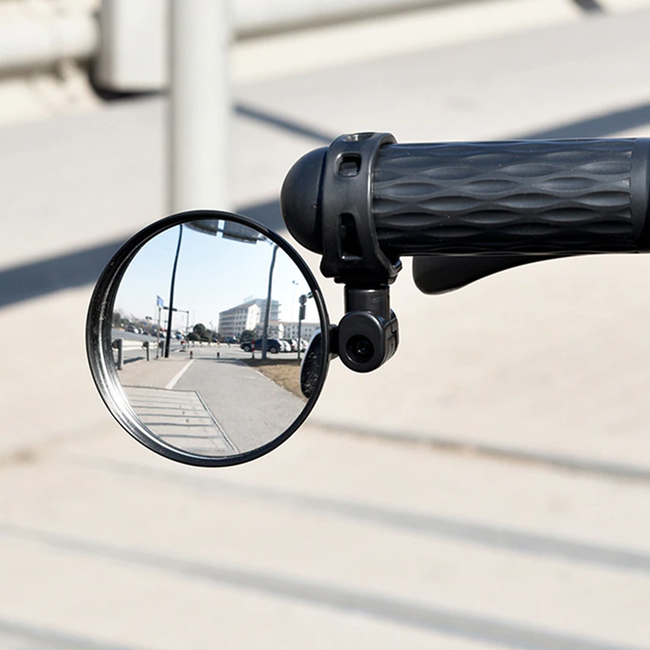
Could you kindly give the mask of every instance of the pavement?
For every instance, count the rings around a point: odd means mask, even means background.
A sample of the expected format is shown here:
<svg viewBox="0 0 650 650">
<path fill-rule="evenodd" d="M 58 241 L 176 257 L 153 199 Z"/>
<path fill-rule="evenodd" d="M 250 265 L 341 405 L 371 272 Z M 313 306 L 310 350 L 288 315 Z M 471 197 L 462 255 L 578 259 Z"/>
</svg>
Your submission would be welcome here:
<svg viewBox="0 0 650 650">
<path fill-rule="evenodd" d="M 607 256 L 547 262 L 496 275 L 454 293 L 431 298 L 416 292 L 407 266 L 392 289 L 392 304 L 401 322 L 401 345 L 395 357 L 380 371 L 361 377 L 333 362 L 325 389 L 308 423 L 273 453 L 245 466 L 210 470 L 181 466 L 155 456 L 127 436 L 106 412 L 92 384 L 84 352 L 84 318 L 93 283 L 116 247 L 138 229 L 165 214 L 165 100 L 152 96 L 104 106 L 90 112 L 1 127 L 0 170 L 4 236 L 0 241 L 1 412 L 0 483 L 0 647 L 7 650 L 260 648 L 378 648 L 646 650 L 650 647 L 650 455 L 645 388 L 650 382 L 646 279 L 650 263 L 644 256 Z M 386 45 L 386 52 L 293 69 L 280 65 L 265 75 L 236 78 L 232 193 L 239 211 L 281 229 L 276 196 L 287 169 L 303 153 L 344 132 L 390 130 L 401 142 L 529 137 L 650 135 L 650 78 L 643 63 L 650 58 L 650 9 L 584 12 L 575 2 L 569 18 L 500 32 L 484 32 L 440 44 Z M 342 315 L 342 288 L 321 280 L 333 322 Z M 347 33 L 343 27 L 328 32 L 332 43 Z M 408 42 L 409 31 L 396 29 L 392 38 Z M 299 48 L 298 34 L 284 46 Z M 314 270 L 319 260 L 304 253 Z"/>
<path fill-rule="evenodd" d="M 169 358 L 156 358 L 153 354 L 148 362 L 143 355 L 128 361 L 118 373 L 118 377 L 131 406 L 153 433 L 155 438 L 188 452 L 197 453 L 200 447 L 207 456 L 231 455 L 255 450 L 273 441 L 291 426 L 305 408 L 306 398 L 296 395 L 276 381 L 246 363 L 250 356 L 237 347 L 192 345 L 187 348 L 172 348 Z M 283 378 L 298 387 L 300 368 L 294 355 L 281 354 L 269 358 L 269 365 L 276 363 L 291 375 Z M 286 364 L 290 355 L 296 363 Z"/>
</svg>

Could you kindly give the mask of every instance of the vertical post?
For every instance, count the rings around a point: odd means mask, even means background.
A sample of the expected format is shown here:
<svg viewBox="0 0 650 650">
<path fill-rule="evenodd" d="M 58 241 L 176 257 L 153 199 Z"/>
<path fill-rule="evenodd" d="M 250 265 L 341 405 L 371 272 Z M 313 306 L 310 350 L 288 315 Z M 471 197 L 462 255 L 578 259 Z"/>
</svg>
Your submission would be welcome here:
<svg viewBox="0 0 650 650">
<path fill-rule="evenodd" d="M 306 308 L 307 296 L 304 294 L 299 297 L 299 309 L 298 332 L 298 346 L 297 359 L 300 360 L 301 358 L 302 328 L 302 321 L 304 320 L 306 312 Z"/>
<path fill-rule="evenodd" d="M 181 244 L 182 243 L 183 225 L 181 224 L 178 226 L 179 230 L 179 235 L 172 271 L 170 287 L 170 292 L 168 308 L 169 312 L 165 344 L 164 357 L 169 358 L 170 349 L 172 322 L 174 308 L 173 307 L 174 302 L 175 284 L 177 267 Z"/>
<path fill-rule="evenodd" d="M 301 358 L 301 346 L 302 338 L 301 340 L 302 332 L 301 334 L 302 319 L 299 319 L 298 328 L 298 340 L 297 359 L 300 360 Z"/>
<path fill-rule="evenodd" d="M 171 212 L 193 209 L 229 209 L 230 166 L 231 152 L 229 137 L 231 131 L 230 118 L 231 106 L 229 82 L 229 51 L 230 35 L 229 0 L 168 0 L 170 4 L 170 167 Z"/>
<path fill-rule="evenodd" d="M 120 338 L 115 341 L 117 349 L 117 370 L 122 370 L 123 362 L 123 339 Z"/>
<path fill-rule="evenodd" d="M 274 244 L 272 258 L 269 271 L 268 288 L 265 309 L 262 342 L 262 349 L 261 358 L 266 360 L 267 350 L 268 328 L 269 322 L 269 318 L 272 300 L 272 289 L 273 273 L 277 254 L 278 246 Z"/>
</svg>

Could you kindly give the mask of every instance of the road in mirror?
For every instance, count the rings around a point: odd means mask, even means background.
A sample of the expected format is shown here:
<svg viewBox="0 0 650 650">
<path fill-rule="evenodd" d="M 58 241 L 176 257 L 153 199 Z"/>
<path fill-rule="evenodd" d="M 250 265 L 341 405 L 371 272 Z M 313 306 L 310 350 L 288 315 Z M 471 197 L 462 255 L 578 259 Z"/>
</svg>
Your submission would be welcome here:
<svg viewBox="0 0 650 650">
<path fill-rule="evenodd" d="M 126 396 L 140 420 L 158 440 L 181 451 L 208 457 L 226 457 L 256 450 L 284 433 L 300 415 L 308 401 L 300 389 L 300 363 L 312 334 L 321 328 L 319 311 L 309 285 L 297 265 L 280 246 L 251 228 L 234 222 L 220 220 L 200 220 L 170 228 L 153 238 L 137 253 L 124 274 L 115 299 L 111 332 L 114 364 Z"/>
</svg>

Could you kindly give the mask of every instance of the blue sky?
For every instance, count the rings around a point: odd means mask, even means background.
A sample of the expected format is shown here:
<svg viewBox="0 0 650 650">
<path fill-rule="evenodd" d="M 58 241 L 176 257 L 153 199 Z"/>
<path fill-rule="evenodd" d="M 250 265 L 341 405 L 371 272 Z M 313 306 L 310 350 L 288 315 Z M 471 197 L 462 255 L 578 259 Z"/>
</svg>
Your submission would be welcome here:
<svg viewBox="0 0 650 650">
<path fill-rule="evenodd" d="M 225 239 L 220 235 L 214 236 L 183 227 L 181 246 L 176 277 L 174 306 L 180 310 L 189 310 L 189 326 L 199 322 L 217 329 L 220 312 L 252 298 L 265 298 L 267 294 L 269 272 L 274 244 L 266 239 L 251 243 Z M 129 266 L 118 291 L 115 308 L 124 314 L 142 318 L 149 316 L 157 320 L 156 299 L 159 295 L 168 306 L 173 264 L 181 226 L 176 226 L 156 236 L 141 249 Z M 280 301 L 280 320 L 298 320 L 298 296 L 309 292 L 309 286 L 296 265 L 283 250 L 279 248 L 274 269 L 272 299 Z M 313 300 L 308 300 L 306 322 L 317 322 L 319 318 Z M 185 327 L 186 313 L 175 313 L 173 327 Z"/>
</svg>

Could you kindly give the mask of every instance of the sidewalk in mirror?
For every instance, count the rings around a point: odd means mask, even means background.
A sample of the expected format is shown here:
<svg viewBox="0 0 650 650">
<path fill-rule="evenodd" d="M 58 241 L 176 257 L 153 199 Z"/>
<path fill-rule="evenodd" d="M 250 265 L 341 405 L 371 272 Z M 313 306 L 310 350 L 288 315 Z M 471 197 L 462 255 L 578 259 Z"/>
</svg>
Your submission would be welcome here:
<svg viewBox="0 0 650 650">
<path fill-rule="evenodd" d="M 645 419 L 650 306 L 644 298 L 649 262 L 642 256 L 595 258 L 544 263 L 490 278 L 454 294 L 431 298 L 416 293 L 407 267 L 391 291 L 403 341 L 395 357 L 375 375 L 354 375 L 335 364 L 310 424 L 274 453 L 246 467 L 207 471 L 177 466 L 152 456 L 114 425 L 92 386 L 83 346 L 85 312 L 94 278 L 124 237 L 164 214 L 164 102 L 153 98 L 114 104 L 98 112 L 2 128 L 0 158 L 5 233 L 0 244 L 3 427 L 0 442 L 0 636 L 2 647 L 154 648 L 263 647 L 442 647 L 456 649 L 514 647 L 648 648 L 650 444 Z M 645 71 L 629 62 L 648 59 L 650 15 L 609 17 L 331 69 L 239 85 L 233 139 L 233 197 L 242 212 L 277 225 L 276 193 L 288 168 L 303 153 L 340 133 L 371 129 L 392 131 L 400 141 L 570 136 L 649 135 L 650 112 Z M 322 281 L 333 322 L 341 316 L 341 287 Z"/>
</svg>

